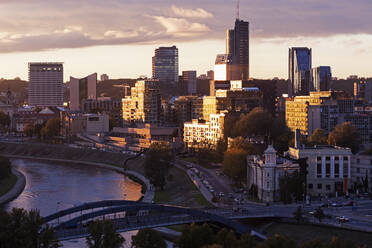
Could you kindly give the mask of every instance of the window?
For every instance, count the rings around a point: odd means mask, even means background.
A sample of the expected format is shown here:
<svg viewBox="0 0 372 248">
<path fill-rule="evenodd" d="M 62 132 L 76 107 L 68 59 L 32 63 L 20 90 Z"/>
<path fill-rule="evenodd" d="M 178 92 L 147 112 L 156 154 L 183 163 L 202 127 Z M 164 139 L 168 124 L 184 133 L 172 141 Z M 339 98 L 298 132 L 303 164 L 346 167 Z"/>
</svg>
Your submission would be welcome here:
<svg viewBox="0 0 372 248">
<path fill-rule="evenodd" d="M 319 179 L 322 175 L 322 165 L 321 164 L 317 164 L 317 176 Z"/>
<path fill-rule="evenodd" d="M 322 189 L 322 184 L 318 184 L 317 187 L 318 189 Z"/>
<path fill-rule="evenodd" d="M 335 163 L 334 167 L 334 171 L 336 179 L 338 176 L 339 178 L 339 174 L 340 170 L 339 171 L 340 168 L 338 163 Z"/>
<path fill-rule="evenodd" d="M 356 162 L 358 164 L 360 164 L 360 159 L 357 159 Z"/>
<path fill-rule="evenodd" d="M 329 191 L 331 190 L 331 186 L 330 185 L 326 185 L 326 190 Z"/>
<path fill-rule="evenodd" d="M 309 184 L 308 187 L 309 189 L 313 189 L 313 184 Z"/>
<path fill-rule="evenodd" d="M 326 160 L 329 161 L 330 159 L 329 155 L 328 157 L 327 155 Z"/>
<path fill-rule="evenodd" d="M 346 156 L 344 156 L 343 159 L 344 161 L 348 161 L 348 157 Z"/>
<path fill-rule="evenodd" d="M 360 173 L 360 168 L 357 168 L 357 173 Z"/>
<path fill-rule="evenodd" d="M 331 167 L 330 169 L 331 165 L 327 163 L 326 166 L 326 177 L 329 178 L 330 177 L 330 173 L 331 169 Z"/>
<path fill-rule="evenodd" d="M 318 156 L 317 159 L 318 162 L 321 162 L 322 158 Z"/>
</svg>

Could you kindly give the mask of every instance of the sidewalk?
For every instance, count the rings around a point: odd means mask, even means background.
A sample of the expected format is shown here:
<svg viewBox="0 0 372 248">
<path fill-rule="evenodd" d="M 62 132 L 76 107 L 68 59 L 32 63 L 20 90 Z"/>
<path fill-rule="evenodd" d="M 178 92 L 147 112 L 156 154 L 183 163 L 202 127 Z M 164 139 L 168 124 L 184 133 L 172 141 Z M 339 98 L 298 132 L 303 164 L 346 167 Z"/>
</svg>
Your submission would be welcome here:
<svg viewBox="0 0 372 248">
<path fill-rule="evenodd" d="M 4 195 L 0 197 L 0 206 L 5 204 L 16 198 L 22 193 L 24 189 L 26 184 L 26 180 L 24 175 L 22 173 L 15 169 L 12 169 L 12 173 L 17 177 L 17 181 L 13 188 Z"/>
</svg>

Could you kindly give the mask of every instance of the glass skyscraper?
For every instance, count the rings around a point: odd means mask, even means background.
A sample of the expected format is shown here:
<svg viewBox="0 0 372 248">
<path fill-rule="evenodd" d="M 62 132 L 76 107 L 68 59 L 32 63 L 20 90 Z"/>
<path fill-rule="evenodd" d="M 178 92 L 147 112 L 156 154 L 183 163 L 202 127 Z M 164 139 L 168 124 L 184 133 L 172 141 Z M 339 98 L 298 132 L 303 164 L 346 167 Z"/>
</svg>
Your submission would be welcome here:
<svg viewBox="0 0 372 248">
<path fill-rule="evenodd" d="M 178 82 L 179 72 L 178 49 L 175 45 L 171 47 L 160 47 L 155 50 L 155 54 L 152 58 L 152 77 L 160 81 L 167 82 Z"/>
<path fill-rule="evenodd" d="M 249 80 L 249 22 L 244 21 L 242 20 L 236 19 L 234 29 L 227 30 L 226 35 L 226 53 L 231 55 L 232 59 L 232 80 Z"/>
<path fill-rule="evenodd" d="M 330 84 L 332 80 L 331 66 L 320 66 L 312 69 L 312 80 L 313 90 L 316 91 L 328 91 L 330 88 Z"/>
<path fill-rule="evenodd" d="M 294 47 L 289 49 L 289 79 L 288 92 L 289 96 L 304 95 L 308 95 L 312 88 L 311 78 L 312 58 L 312 50 L 308 48 L 304 47 Z"/>
</svg>

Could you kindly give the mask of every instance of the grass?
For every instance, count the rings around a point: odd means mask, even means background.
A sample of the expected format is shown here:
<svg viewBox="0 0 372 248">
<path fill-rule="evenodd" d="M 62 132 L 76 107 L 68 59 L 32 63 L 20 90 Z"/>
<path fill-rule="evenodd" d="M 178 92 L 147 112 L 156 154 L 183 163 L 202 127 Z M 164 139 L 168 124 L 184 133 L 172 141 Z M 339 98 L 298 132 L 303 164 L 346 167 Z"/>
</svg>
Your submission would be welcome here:
<svg viewBox="0 0 372 248">
<path fill-rule="evenodd" d="M 354 231 L 341 229 L 324 227 L 309 225 L 301 225 L 282 223 L 273 223 L 266 231 L 268 236 L 272 237 L 276 234 L 282 235 L 292 239 L 299 243 L 310 240 L 317 239 L 323 242 L 328 242 L 335 236 L 339 237 L 343 239 L 349 240 L 356 244 L 361 245 L 366 245 L 371 248 L 372 244 L 372 236 L 370 233 Z"/>
<path fill-rule="evenodd" d="M 1 181 L 0 182 L 0 196 L 2 196 L 6 194 L 9 190 L 11 190 L 16 183 L 17 181 L 17 177 L 13 174 L 12 173 L 9 177 Z"/>
</svg>

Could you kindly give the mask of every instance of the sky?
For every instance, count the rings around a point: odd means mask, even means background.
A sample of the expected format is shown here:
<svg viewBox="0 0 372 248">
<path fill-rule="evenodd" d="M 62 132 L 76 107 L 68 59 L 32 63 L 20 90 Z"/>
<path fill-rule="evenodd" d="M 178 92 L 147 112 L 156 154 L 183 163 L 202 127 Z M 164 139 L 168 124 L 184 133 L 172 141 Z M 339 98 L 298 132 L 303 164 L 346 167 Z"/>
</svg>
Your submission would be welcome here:
<svg viewBox="0 0 372 248">
<path fill-rule="evenodd" d="M 236 16 L 236 0 L 62 0 L 0 0 L 0 78 L 11 78 L 20 77 L 27 80 L 27 62 L 64 61 L 64 74 L 66 81 L 70 76 L 83 77 L 94 72 L 107 74 L 112 78 L 135 78 L 141 75 L 151 76 L 151 58 L 156 47 L 176 45 L 179 49 L 179 60 L 180 70 L 196 70 L 200 75 L 213 68 L 216 54 L 225 52 L 225 30 L 233 27 Z M 334 76 L 344 78 L 352 74 L 364 77 L 372 76 L 372 19 L 370 15 L 372 8 L 372 0 L 240 0 L 239 18 L 250 22 L 250 64 L 251 78 L 288 78 L 288 48 L 294 46 L 311 46 L 313 66 L 330 65 Z"/>
</svg>

